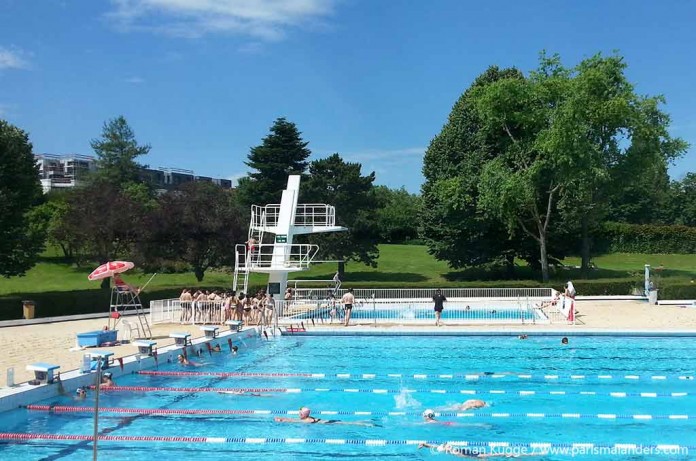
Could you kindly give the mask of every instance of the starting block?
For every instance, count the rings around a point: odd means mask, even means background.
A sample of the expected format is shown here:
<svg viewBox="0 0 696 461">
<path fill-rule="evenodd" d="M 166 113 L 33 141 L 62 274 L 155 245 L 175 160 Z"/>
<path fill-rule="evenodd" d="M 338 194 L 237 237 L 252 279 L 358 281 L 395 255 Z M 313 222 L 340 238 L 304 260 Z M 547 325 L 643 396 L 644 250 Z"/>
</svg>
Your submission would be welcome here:
<svg viewBox="0 0 696 461">
<path fill-rule="evenodd" d="M 156 341 L 144 340 L 137 340 L 132 342 L 138 349 L 139 354 L 143 355 L 152 356 L 153 354 L 153 348 L 156 344 Z"/>
<path fill-rule="evenodd" d="M 242 321 L 234 320 L 227 320 L 224 324 L 228 325 L 231 331 L 237 331 L 237 332 L 241 331 L 243 326 L 243 322 Z"/>
<path fill-rule="evenodd" d="M 200 330 L 204 332 L 206 338 L 213 339 L 217 338 L 218 330 L 219 328 L 216 326 L 202 326 L 201 325 Z"/>
<path fill-rule="evenodd" d="M 175 343 L 177 346 L 184 347 L 190 345 L 191 345 L 190 333 L 182 332 L 174 332 L 169 334 L 169 337 L 175 339 Z"/>
<path fill-rule="evenodd" d="M 109 351 L 92 351 L 87 353 L 90 357 L 92 363 L 90 367 L 92 370 L 96 370 L 98 366 L 98 363 L 101 359 L 101 369 L 104 370 L 108 369 L 113 363 L 113 357 L 114 353 Z"/>
<path fill-rule="evenodd" d="M 35 377 L 35 381 L 37 381 L 37 384 L 50 384 L 54 382 L 54 370 L 60 369 L 60 366 L 46 363 L 34 363 L 26 366 L 26 370 L 30 371 L 34 371 Z"/>
</svg>

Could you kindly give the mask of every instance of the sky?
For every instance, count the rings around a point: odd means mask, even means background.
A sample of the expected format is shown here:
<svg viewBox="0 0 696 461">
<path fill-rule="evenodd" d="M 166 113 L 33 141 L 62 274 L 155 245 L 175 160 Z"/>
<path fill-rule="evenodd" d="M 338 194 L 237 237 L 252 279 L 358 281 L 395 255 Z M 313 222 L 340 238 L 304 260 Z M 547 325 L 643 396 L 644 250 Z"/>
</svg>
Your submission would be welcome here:
<svg viewBox="0 0 696 461">
<path fill-rule="evenodd" d="M 277 117 L 285 117 L 297 125 L 312 152 L 312 160 L 338 152 L 346 161 L 362 163 L 363 175 L 375 171 L 376 183 L 417 193 L 423 181 L 422 158 L 431 139 L 439 133 L 456 99 L 489 65 L 514 66 L 527 73 L 536 67 L 540 50 L 559 54 L 567 67 L 599 52 L 619 52 L 628 62 L 627 75 L 641 95 L 664 95 L 672 122 L 670 132 L 693 145 L 669 170 L 675 180 L 696 168 L 696 2 L 667 0 L 487 1 L 443 0 L 71 0 L 60 1 L 0 0 L 0 116 L 28 132 L 36 153 L 93 155 L 89 140 L 99 137 L 104 121 L 123 114 L 141 142 L 153 146 L 143 162 L 152 167 L 188 168 L 203 176 L 234 178 L 246 175 L 248 150 L 260 143 Z"/>
</svg>

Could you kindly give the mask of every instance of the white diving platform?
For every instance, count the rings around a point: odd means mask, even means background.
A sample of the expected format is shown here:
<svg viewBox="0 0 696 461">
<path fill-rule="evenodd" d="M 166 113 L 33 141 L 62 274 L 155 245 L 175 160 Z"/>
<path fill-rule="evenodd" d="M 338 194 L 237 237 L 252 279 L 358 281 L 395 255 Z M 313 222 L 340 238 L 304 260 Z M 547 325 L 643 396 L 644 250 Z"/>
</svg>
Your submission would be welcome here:
<svg viewBox="0 0 696 461">
<path fill-rule="evenodd" d="M 157 344 L 155 341 L 147 340 L 137 340 L 130 343 L 138 348 L 138 353 L 142 355 L 153 356 L 153 347 Z"/>
<path fill-rule="evenodd" d="M 314 203 L 298 204 L 301 175 L 289 175 L 287 188 L 283 191 L 280 204 L 252 205 L 248 239 L 246 243 L 235 245 L 235 265 L 233 289 L 238 292 L 241 278 L 241 291 L 247 294 L 249 273 L 269 273 L 268 293 L 279 295 L 285 292 L 289 273 L 307 270 L 312 263 L 321 262 L 314 259 L 319 251 L 319 246 L 311 244 L 293 244 L 294 236 L 330 232 L 344 231 L 348 228 L 337 225 L 335 208 L 331 205 Z M 272 238 L 267 238 L 270 233 Z"/>
<path fill-rule="evenodd" d="M 175 343 L 176 345 L 181 347 L 191 345 L 191 334 L 186 332 L 174 332 L 169 334 L 169 337 L 175 339 Z"/>
</svg>

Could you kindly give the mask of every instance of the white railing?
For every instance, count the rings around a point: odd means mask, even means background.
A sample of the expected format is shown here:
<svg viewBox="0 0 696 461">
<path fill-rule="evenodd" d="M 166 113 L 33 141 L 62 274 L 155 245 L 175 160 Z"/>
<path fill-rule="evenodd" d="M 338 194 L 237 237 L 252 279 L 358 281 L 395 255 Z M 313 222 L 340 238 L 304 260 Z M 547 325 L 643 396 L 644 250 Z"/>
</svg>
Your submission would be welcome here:
<svg viewBox="0 0 696 461">
<path fill-rule="evenodd" d="M 540 288 L 528 289 L 513 288 L 507 289 L 442 289 L 443 293 L 447 298 L 441 320 L 445 325 L 482 324 L 562 324 L 575 323 L 569 320 L 570 302 L 564 302 L 564 297 L 556 297 L 553 290 Z M 351 323 L 364 325 L 413 324 L 434 324 L 434 313 L 432 297 L 434 289 L 354 289 L 356 301 L 352 311 Z M 276 312 L 273 321 L 285 325 L 298 325 L 339 324 L 345 318 L 345 310 L 339 299 L 346 290 L 336 290 L 332 287 L 297 289 L 291 301 L 275 300 Z M 219 323 L 224 316 L 221 301 L 208 307 L 205 303 L 198 309 L 191 307 L 188 317 L 183 311 L 179 300 L 160 300 L 151 302 L 151 323 L 173 322 L 198 323 Z M 239 318 L 251 324 L 260 319 L 256 316 Z M 404 297 L 404 291 L 412 291 L 421 297 Z"/>
<path fill-rule="evenodd" d="M 331 227 L 335 226 L 335 207 L 327 204 L 298 204 L 295 210 L 293 224 L 295 226 L 318 227 Z M 251 227 L 255 228 L 264 229 L 272 228 L 278 226 L 281 204 L 269 204 L 264 206 L 252 205 L 251 210 Z"/>
<path fill-rule="evenodd" d="M 196 325 L 215 324 L 223 325 L 226 320 L 242 320 L 248 325 L 261 325 L 268 326 L 277 323 L 277 311 L 269 308 L 261 309 L 254 308 L 249 310 L 237 309 L 233 302 L 228 308 L 224 300 L 214 301 L 199 301 L 183 302 L 178 299 L 165 299 L 150 301 L 150 324 L 173 323 Z"/>
<path fill-rule="evenodd" d="M 261 269 L 303 269 L 308 268 L 319 249 L 318 245 L 312 244 L 276 244 L 257 244 L 253 253 L 249 252 L 245 245 L 239 244 L 235 246 L 235 268 L 239 271 L 252 271 Z"/>
</svg>

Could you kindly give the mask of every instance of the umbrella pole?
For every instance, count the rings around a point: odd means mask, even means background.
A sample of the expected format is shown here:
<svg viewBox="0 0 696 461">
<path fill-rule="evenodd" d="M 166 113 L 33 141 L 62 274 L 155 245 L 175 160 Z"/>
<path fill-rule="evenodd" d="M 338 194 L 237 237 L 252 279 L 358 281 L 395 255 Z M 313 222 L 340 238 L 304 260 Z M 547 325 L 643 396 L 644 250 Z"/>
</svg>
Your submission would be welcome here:
<svg viewBox="0 0 696 461">
<path fill-rule="evenodd" d="M 144 290 L 149 284 L 157 274 L 158 273 L 153 273 L 153 274 L 143 287 L 142 286 L 139 290 L 139 292 L 145 291 Z"/>
</svg>

